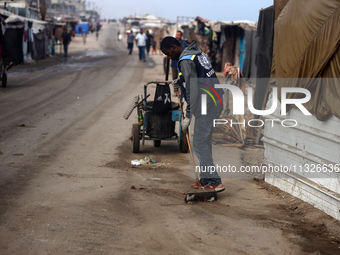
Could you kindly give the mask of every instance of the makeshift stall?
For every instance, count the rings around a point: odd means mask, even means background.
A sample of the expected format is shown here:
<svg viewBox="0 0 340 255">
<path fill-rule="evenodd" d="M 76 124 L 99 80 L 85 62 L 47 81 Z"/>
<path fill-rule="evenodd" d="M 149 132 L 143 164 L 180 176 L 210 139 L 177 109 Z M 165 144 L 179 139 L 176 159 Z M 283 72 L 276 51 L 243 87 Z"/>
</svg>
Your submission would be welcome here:
<svg viewBox="0 0 340 255">
<path fill-rule="evenodd" d="M 53 42 L 52 32 L 53 30 L 53 23 L 28 18 L 14 14 L 5 10 L 0 9 L 1 25 L 0 41 L 1 51 L 0 50 L 1 58 L 1 79 L 3 88 L 7 86 L 7 73 L 9 69 L 15 65 L 17 65 L 45 58 L 51 54 Z"/>
</svg>

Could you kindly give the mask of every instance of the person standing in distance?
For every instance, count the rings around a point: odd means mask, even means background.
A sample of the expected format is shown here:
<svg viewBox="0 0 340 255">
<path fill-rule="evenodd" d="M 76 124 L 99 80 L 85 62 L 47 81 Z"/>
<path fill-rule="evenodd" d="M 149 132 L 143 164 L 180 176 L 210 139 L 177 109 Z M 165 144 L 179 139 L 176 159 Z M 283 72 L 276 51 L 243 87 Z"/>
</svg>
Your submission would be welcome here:
<svg viewBox="0 0 340 255">
<path fill-rule="evenodd" d="M 133 50 L 133 46 L 135 37 L 132 31 L 129 31 L 127 38 L 127 42 L 128 46 L 129 54 L 131 54 Z"/>
<path fill-rule="evenodd" d="M 82 32 L 83 43 L 85 46 L 86 42 L 87 34 L 85 29 L 83 29 Z"/>
<path fill-rule="evenodd" d="M 147 38 L 146 43 L 146 49 L 147 55 L 149 55 L 151 44 L 152 39 L 154 38 L 152 34 L 150 34 L 149 30 L 146 30 L 146 34 Z"/>
<path fill-rule="evenodd" d="M 147 37 L 145 33 L 143 33 L 143 29 L 141 27 L 140 31 L 135 38 L 136 45 L 138 46 L 139 52 L 139 60 L 144 62 L 146 61 L 145 56 L 145 49 L 146 45 Z"/>
<path fill-rule="evenodd" d="M 68 33 L 66 28 L 64 28 L 64 30 L 62 34 L 62 40 L 64 48 L 64 55 L 66 59 L 68 56 L 68 47 L 71 41 L 71 37 L 69 33 Z"/>
</svg>

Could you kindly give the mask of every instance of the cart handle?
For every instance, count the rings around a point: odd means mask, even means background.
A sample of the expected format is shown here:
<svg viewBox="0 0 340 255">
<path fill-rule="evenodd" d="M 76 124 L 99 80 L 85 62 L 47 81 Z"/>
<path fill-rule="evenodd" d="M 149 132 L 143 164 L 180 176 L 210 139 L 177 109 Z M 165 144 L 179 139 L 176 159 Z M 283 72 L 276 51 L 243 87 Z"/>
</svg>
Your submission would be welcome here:
<svg viewBox="0 0 340 255">
<path fill-rule="evenodd" d="M 138 101 L 138 106 L 142 106 L 143 104 L 146 105 L 146 100 L 150 95 L 149 93 L 147 96 L 146 95 L 144 99 L 142 99 L 139 103 Z"/>
<path fill-rule="evenodd" d="M 158 84 L 162 85 L 171 84 L 171 82 L 167 81 L 152 81 L 150 82 L 149 82 L 143 86 L 146 88 L 148 85 L 153 84 Z"/>
</svg>

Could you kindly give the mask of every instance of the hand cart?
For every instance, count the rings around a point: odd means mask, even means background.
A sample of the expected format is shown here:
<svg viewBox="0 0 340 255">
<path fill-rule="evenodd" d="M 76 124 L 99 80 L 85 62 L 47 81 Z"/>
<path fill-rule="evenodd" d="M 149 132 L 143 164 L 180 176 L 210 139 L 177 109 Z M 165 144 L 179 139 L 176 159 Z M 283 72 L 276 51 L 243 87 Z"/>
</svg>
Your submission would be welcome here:
<svg viewBox="0 0 340 255">
<path fill-rule="evenodd" d="M 132 134 L 131 138 L 132 142 L 132 149 L 133 153 L 138 153 L 140 150 L 140 140 L 144 146 L 145 141 L 149 140 L 153 141 L 155 147 L 160 147 L 162 140 L 170 140 L 177 141 L 179 148 L 180 152 L 184 153 L 188 153 L 188 145 L 185 132 L 184 134 L 181 127 L 182 113 L 178 103 L 171 102 L 171 109 L 167 112 L 159 114 L 155 112 L 153 108 L 154 104 L 154 101 L 147 101 L 148 96 L 147 94 L 148 86 L 151 84 L 162 85 L 168 85 L 172 82 L 149 82 L 144 85 L 144 99 L 141 103 L 137 105 L 137 123 L 132 125 Z M 176 122 L 178 123 L 178 134 L 175 132 Z"/>
</svg>

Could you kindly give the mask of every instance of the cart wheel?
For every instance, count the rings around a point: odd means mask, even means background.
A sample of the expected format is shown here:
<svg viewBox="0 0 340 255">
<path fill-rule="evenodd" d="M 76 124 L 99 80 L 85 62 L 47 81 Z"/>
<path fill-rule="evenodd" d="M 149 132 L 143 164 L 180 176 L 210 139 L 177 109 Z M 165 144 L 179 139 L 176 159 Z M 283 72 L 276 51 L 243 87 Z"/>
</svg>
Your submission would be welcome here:
<svg viewBox="0 0 340 255">
<path fill-rule="evenodd" d="M 161 143 L 161 140 L 153 140 L 154 144 L 154 147 L 160 147 Z"/>
<path fill-rule="evenodd" d="M 4 72 L 1 78 L 2 82 L 2 87 L 6 87 L 7 85 L 7 74 L 5 73 Z"/>
<path fill-rule="evenodd" d="M 132 129 L 132 149 L 133 153 L 138 153 L 140 148 L 140 133 L 138 124 L 133 124 Z"/>
<path fill-rule="evenodd" d="M 186 133 L 184 133 L 181 129 L 179 145 L 180 152 L 185 153 L 187 153 L 189 148 L 188 146 L 188 142 L 186 137 Z"/>
</svg>

